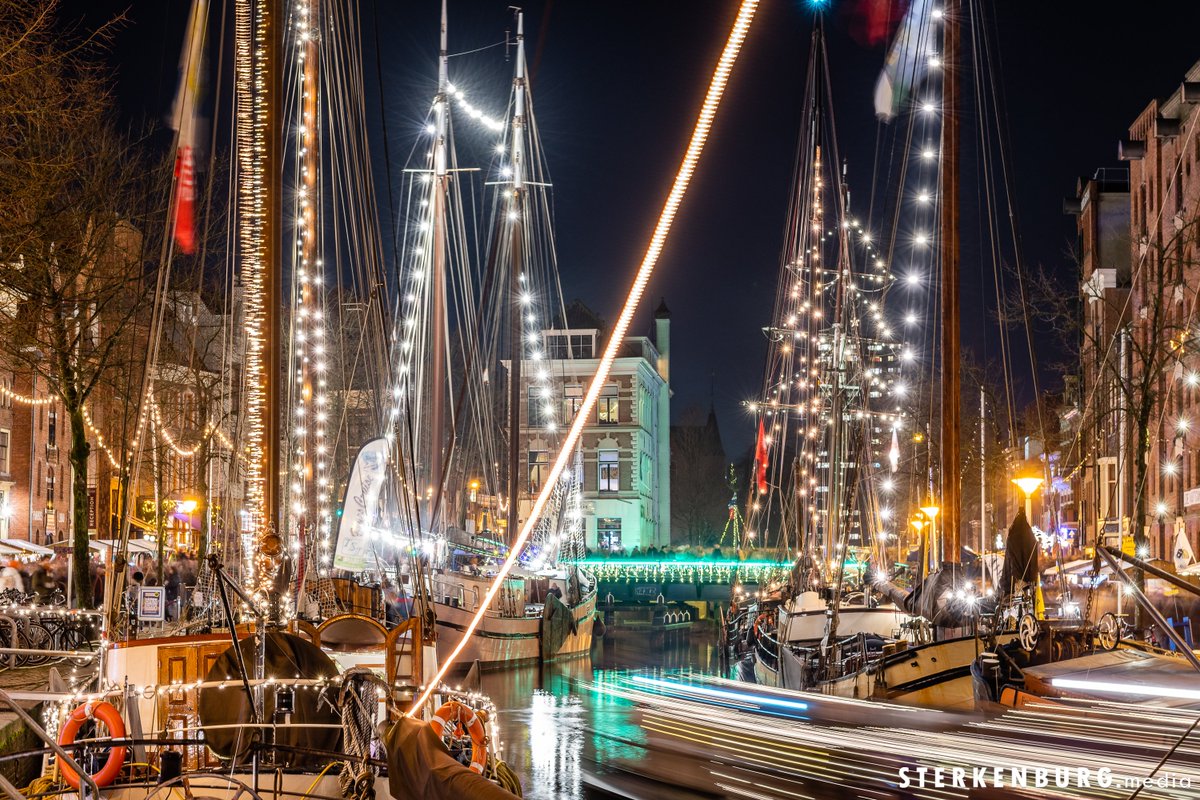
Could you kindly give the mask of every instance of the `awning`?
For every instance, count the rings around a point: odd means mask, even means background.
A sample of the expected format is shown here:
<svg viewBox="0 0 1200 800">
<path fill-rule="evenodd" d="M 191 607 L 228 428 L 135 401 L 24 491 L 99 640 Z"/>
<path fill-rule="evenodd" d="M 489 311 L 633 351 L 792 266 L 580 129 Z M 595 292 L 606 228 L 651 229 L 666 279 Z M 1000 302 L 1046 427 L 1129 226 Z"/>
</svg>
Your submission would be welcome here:
<svg viewBox="0 0 1200 800">
<path fill-rule="evenodd" d="M 130 539 L 128 542 L 128 549 L 130 553 L 147 554 L 157 554 L 157 544 L 139 539 Z M 97 551 L 102 553 L 106 550 L 111 549 L 119 545 L 119 541 L 114 539 L 97 539 L 89 542 L 89 547 Z"/>
<path fill-rule="evenodd" d="M 25 553 L 30 553 L 38 555 L 51 555 L 54 553 L 53 549 L 24 540 L 11 538 L 1 538 L 0 544 L 14 548 Z"/>
</svg>

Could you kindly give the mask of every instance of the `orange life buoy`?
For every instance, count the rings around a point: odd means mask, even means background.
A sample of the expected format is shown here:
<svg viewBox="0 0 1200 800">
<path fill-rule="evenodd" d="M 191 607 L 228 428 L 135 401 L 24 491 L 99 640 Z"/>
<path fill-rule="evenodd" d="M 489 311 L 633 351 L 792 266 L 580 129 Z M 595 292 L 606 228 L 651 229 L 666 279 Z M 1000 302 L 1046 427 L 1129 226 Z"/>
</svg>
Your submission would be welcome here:
<svg viewBox="0 0 1200 800">
<path fill-rule="evenodd" d="M 465 705 L 451 699 L 438 708 L 430 722 L 436 734 L 441 737 L 449 730 L 453 730 L 456 736 L 461 736 L 463 731 L 469 732 L 472 742 L 472 748 L 470 769 L 482 775 L 487 757 L 487 745 L 485 728 L 479 714 Z"/>
<path fill-rule="evenodd" d="M 87 719 L 96 718 L 107 726 L 111 738 L 125 738 L 126 730 L 119 711 L 108 702 L 89 702 L 75 709 L 60 730 L 58 743 L 64 747 L 73 744 L 82 725 Z M 120 773 L 126 757 L 127 747 L 120 745 L 111 748 L 105 766 L 96 774 L 91 777 L 99 787 L 107 786 L 113 782 Z M 64 763 L 60 763 L 60 770 L 64 781 L 77 791 L 80 787 L 80 777 L 74 770 Z"/>
</svg>

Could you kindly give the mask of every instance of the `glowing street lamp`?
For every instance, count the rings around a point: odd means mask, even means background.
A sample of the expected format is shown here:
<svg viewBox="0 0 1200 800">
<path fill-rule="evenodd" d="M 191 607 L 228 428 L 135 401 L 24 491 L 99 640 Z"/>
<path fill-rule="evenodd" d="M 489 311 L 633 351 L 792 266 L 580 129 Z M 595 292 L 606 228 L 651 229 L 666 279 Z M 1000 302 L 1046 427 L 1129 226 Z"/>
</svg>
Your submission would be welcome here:
<svg viewBox="0 0 1200 800">
<path fill-rule="evenodd" d="M 1032 523 L 1032 496 L 1043 483 L 1043 478 L 1030 476 L 1028 477 L 1021 477 L 1012 479 L 1012 483 L 1018 486 L 1021 490 L 1025 499 L 1025 508 L 1027 520 Z"/>
</svg>

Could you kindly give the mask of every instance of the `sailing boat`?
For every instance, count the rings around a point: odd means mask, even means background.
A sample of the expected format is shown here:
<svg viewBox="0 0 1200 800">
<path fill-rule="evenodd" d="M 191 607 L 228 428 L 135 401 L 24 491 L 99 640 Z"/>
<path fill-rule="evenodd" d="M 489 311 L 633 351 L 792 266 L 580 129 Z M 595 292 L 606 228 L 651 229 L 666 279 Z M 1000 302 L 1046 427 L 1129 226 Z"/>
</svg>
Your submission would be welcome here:
<svg viewBox="0 0 1200 800">
<path fill-rule="evenodd" d="M 534 307 L 553 309 L 558 287 L 543 156 L 534 118 L 526 64 L 523 13 L 517 11 L 515 67 L 508 124 L 489 119 L 488 131 L 508 133 L 495 147 L 494 202 L 486 266 L 476 271 L 466 252 L 458 168 L 451 121 L 452 102 L 464 97 L 449 77 L 446 10 L 443 3 L 438 86 L 431 125 L 433 140 L 426 169 L 420 169 L 423 236 L 417 239 L 411 289 L 397 321 L 402 322 L 393 419 L 404 460 L 414 466 L 414 480 L 397 487 L 403 525 L 419 533 L 414 543 L 430 556 L 428 574 L 411 582 L 425 587 L 435 617 L 438 655 L 444 659 L 456 648 L 492 583 L 492 566 L 515 535 L 529 475 L 522 435 L 555 394 L 555 378 L 541 367 L 526 379 L 521 371 L 525 353 L 542 358 Z M 559 554 L 568 554 L 583 541 L 578 488 L 570 474 L 541 520 L 539 531 L 470 639 L 457 664 L 494 667 L 581 654 L 590 650 L 596 582 L 583 569 L 556 569 Z M 494 412 L 498 398 L 490 378 L 502 369 L 508 371 L 508 442 Z M 496 348 L 507 326 L 509 357 L 502 361 Z M 461 364 L 449 363 L 452 327 Z M 554 421 L 540 436 L 554 440 Z"/>
<path fill-rule="evenodd" d="M 903 347 L 877 312 L 887 280 L 874 247 L 850 213 L 849 196 L 839 158 L 828 83 L 823 18 L 818 15 L 812 36 L 800 147 L 772 327 L 766 329 L 769 344 L 762 396 L 750 407 L 758 416 L 757 485 L 752 490 L 747 529 L 765 532 L 778 525 L 781 550 L 799 550 L 796 566 L 778 598 L 758 603 L 765 613 L 756 617 L 755 677 L 760 683 L 858 696 L 870 695 L 870 666 L 885 649 L 896 649 L 901 632 L 911 623 L 909 615 L 875 596 L 861 562 L 853 556 L 877 546 L 882 506 L 867 475 L 884 459 L 887 435 L 905 422 L 898 408 L 887 408 L 885 398 L 897 390 Z M 769 466 L 791 478 L 784 491 L 774 491 L 765 477 Z"/>
<path fill-rule="evenodd" d="M 778 509 L 784 531 L 794 531 L 800 557 L 773 610 L 756 619 L 755 677 L 759 682 L 858 697 L 872 696 L 906 703 L 944 707 L 970 707 L 975 702 L 969 667 L 985 644 L 974 635 L 977 597 L 959 563 L 959 416 L 957 168 L 959 78 L 956 70 L 945 70 L 940 181 L 941 347 L 941 503 L 927 503 L 926 522 L 942 511 L 939 540 L 922 549 L 922 572 L 909 593 L 891 584 L 880 554 L 887 551 L 882 536 L 895 512 L 880 503 L 881 476 L 886 462 L 894 473 L 899 460 L 898 433 L 907 423 L 900 406 L 884 408 L 884 396 L 902 397 L 905 387 L 898 373 L 906 349 L 889 341 L 880 296 L 890 277 L 853 268 L 854 255 L 882 271 L 884 260 L 850 214 L 844 186 L 835 197 L 836 231 L 824 232 L 824 185 L 819 168 L 825 151 L 836 153 L 836 139 L 827 123 L 823 41 L 819 17 L 814 34 L 800 172 L 797 179 L 780 298 L 775 305 L 782 324 L 768 331 L 774 339 L 763 396 L 755 407 L 772 428 L 777 472 L 791 460 L 791 481 L 785 499 L 755 498 L 751 507 L 765 527 L 765 517 Z M 904 50 L 888 64 L 925 57 L 931 50 L 930 20 L 942 18 L 944 62 L 957 63 L 959 18 L 956 3 L 936 16 L 927 2 L 912 7 L 896 44 Z M 847 562 L 856 543 L 876 565 L 857 567 L 855 592 L 849 591 Z M 836 237 L 836 268 L 825 267 L 826 240 Z M 789 426 L 799 433 L 791 451 L 785 445 Z M 877 328 L 874 338 L 865 334 L 872 322 Z M 858 236 L 857 250 L 850 246 L 851 235 Z"/>
<path fill-rule="evenodd" d="M 325 194 L 319 121 L 324 91 L 359 97 L 340 82 L 362 70 L 319 72 L 326 58 L 359 59 L 356 23 L 337 11 L 318 14 L 317 2 L 237 1 L 234 30 L 236 208 L 231 213 L 238 246 L 240 337 L 241 414 L 231 435 L 210 422 L 203 434 L 227 446 L 229 471 L 244 478 L 223 485 L 244 487 L 244 497 L 204 498 L 230 516 L 209 554 L 190 621 L 162 621 L 162 598 L 142 593 L 131 600 L 137 611 L 121 629 L 109 628 L 95 692 L 64 698 L 60 743 L 70 745 L 83 727 L 103 722 L 112 738 L 133 737 L 131 760 L 125 746 L 106 747 L 107 761 L 92 775 L 31 720 L 31 727 L 58 755 L 61 779 L 77 791 L 111 796 L 130 799 L 181 788 L 190 796 L 403 796 L 405 778 L 429 792 L 443 792 L 449 780 L 467 797 L 512 798 L 513 779 L 489 744 L 496 740 L 488 699 L 435 686 L 435 707 L 407 708 L 437 664 L 423 599 L 422 562 L 411 558 L 406 575 L 415 577 L 417 604 L 409 618 L 389 629 L 379 614 L 322 612 L 338 603 L 331 568 L 333 518 L 329 381 L 321 233 Z M 195 104 L 196 78 L 210 15 L 205 0 L 195 0 L 189 23 L 181 107 Z M 162 420 L 152 385 L 166 373 L 154 362 L 161 327 L 152 331 L 140 419 Z M 376 724 L 409 712 L 421 721 L 402 720 L 393 728 L 390 779 L 378 774 Z M 189 155 L 181 158 L 183 192 L 173 195 L 171 217 L 178 237 L 182 199 L 191 211 Z M 349 180 L 361 191 L 369 168 L 339 163 L 329 181 Z M 283 184 L 291 180 L 294 226 L 283 225 Z M 170 259 L 164 265 L 154 314 L 169 295 Z M 359 475 L 356 485 L 365 493 L 375 492 L 376 475 Z M 318 625 L 297 613 L 311 604 L 326 618 Z M 365 144 L 364 130 L 343 129 L 352 147 Z M 170 435 L 142 424 L 137 441 Z M 438 744 L 444 731 L 463 764 Z M 290 333 L 284 339 L 284 311 L 291 306 Z M 118 557 L 108 571 L 115 579 L 125 562 Z M 119 587 L 112 587 L 109 607 L 118 608 Z M 129 470 L 136 476 L 141 458 L 134 453 Z M 128 523 L 120 550 L 129 551 Z"/>
</svg>

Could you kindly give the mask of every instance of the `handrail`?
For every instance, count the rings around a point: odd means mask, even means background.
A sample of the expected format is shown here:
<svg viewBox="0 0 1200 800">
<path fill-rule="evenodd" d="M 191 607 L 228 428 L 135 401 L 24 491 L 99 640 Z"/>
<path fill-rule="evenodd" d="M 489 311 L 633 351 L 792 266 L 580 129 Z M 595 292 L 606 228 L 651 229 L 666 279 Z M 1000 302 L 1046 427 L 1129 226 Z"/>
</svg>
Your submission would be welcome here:
<svg viewBox="0 0 1200 800">
<path fill-rule="evenodd" d="M 1101 547 L 1096 551 L 1107 563 L 1126 585 L 1130 587 L 1138 604 L 1176 645 L 1180 653 L 1196 670 L 1200 672 L 1200 660 L 1177 632 L 1170 626 L 1132 578 L 1124 573 L 1119 567 L 1116 555 L 1109 548 Z"/>
<path fill-rule="evenodd" d="M 89 773 L 65 750 L 16 702 L 9 695 L 5 690 L 0 689 L 0 701 L 8 705 L 25 723 L 34 733 L 37 737 L 47 744 L 59 759 L 74 771 L 90 790 L 90 797 L 95 800 L 99 800 L 100 796 L 99 788 Z"/>
</svg>

